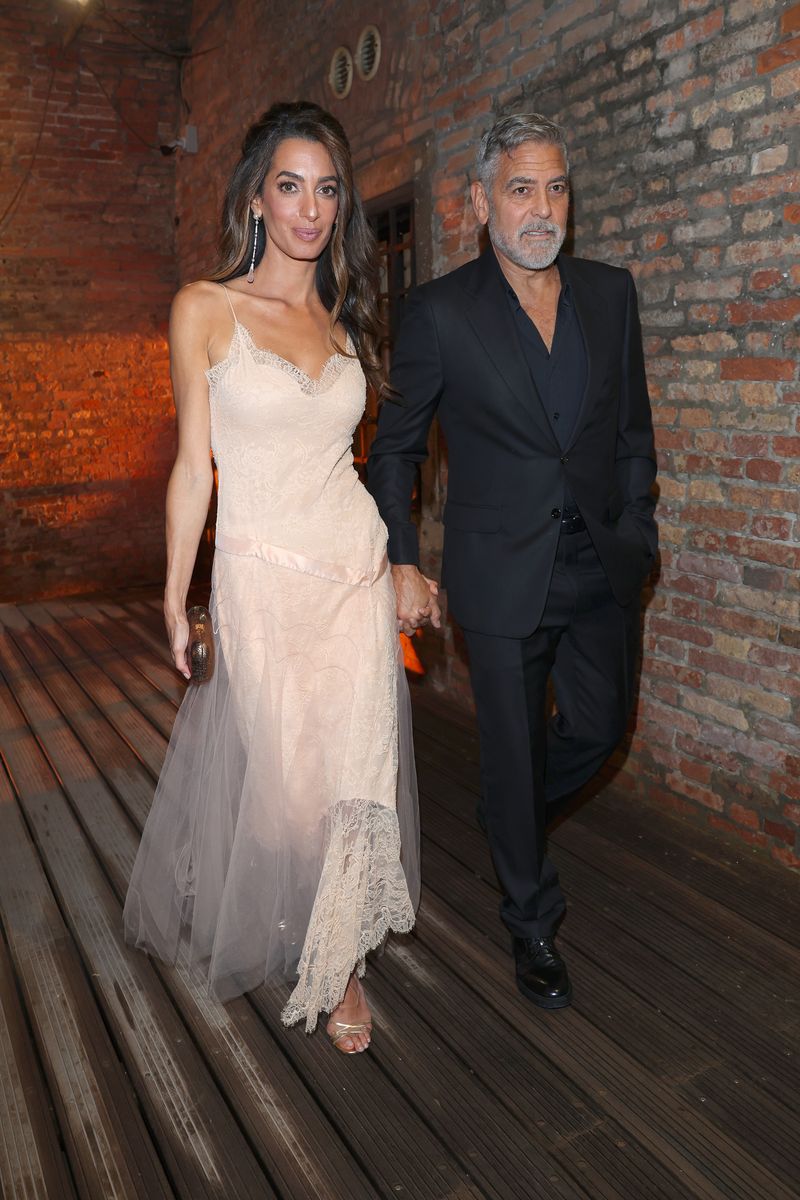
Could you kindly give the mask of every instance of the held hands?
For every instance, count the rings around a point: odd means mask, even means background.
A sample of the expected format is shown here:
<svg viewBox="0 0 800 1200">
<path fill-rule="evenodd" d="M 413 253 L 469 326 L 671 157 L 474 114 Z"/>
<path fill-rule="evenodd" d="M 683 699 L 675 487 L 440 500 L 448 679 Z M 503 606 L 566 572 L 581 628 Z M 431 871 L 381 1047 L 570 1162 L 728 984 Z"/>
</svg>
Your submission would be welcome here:
<svg viewBox="0 0 800 1200">
<path fill-rule="evenodd" d="M 414 564 L 392 565 L 392 575 L 397 601 L 397 615 L 401 631 L 409 636 L 419 627 L 429 624 L 438 629 L 441 625 L 441 614 L 438 599 L 439 586 L 437 582 L 424 576 Z"/>
<path fill-rule="evenodd" d="M 184 609 L 172 610 L 165 605 L 164 613 L 171 652 L 176 668 L 188 681 L 191 677 L 191 673 L 186 656 L 189 634 L 189 626 Z"/>
</svg>

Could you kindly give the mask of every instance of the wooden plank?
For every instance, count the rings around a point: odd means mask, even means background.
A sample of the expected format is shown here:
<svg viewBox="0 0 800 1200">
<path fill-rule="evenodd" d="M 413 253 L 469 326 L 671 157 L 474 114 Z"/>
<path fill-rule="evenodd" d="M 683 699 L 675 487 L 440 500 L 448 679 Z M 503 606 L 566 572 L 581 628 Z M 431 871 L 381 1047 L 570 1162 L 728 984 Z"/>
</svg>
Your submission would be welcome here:
<svg viewBox="0 0 800 1200">
<path fill-rule="evenodd" d="M 621 1109 L 613 1115 L 628 1128 L 632 1117 L 645 1117 L 645 1125 L 636 1135 L 643 1144 L 652 1146 L 653 1132 L 669 1130 L 678 1145 L 684 1145 L 686 1159 L 702 1172 L 707 1166 L 709 1176 L 727 1197 L 748 1200 L 760 1193 L 763 1167 L 695 1110 L 688 1118 L 685 1102 L 679 1102 L 667 1086 L 642 1068 L 624 1049 L 625 1041 L 635 1035 L 639 1013 L 632 995 L 628 1023 L 618 1032 L 619 1044 L 612 1043 L 595 1025 L 593 1047 L 588 1051 L 593 1070 L 604 1088 L 618 1091 L 622 1084 Z M 454 909 L 475 926 L 471 937 L 485 947 L 484 937 L 505 949 L 507 940 L 497 918 L 495 892 L 489 885 L 454 868 L 452 858 L 441 847 L 425 838 L 425 857 L 429 889 L 448 904 L 448 921 Z M 788 1200 L 791 1194 L 777 1176 L 770 1175 L 764 1186 L 773 1186 Z M 579 990 L 572 1009 L 591 1021 L 595 1010 L 583 1011 Z M 512 969 L 510 959 L 505 959 L 505 988 L 509 989 Z M 587 920 L 590 947 L 598 927 Z M 623 967 L 618 987 L 625 989 L 627 976 Z M 575 938 L 567 942 L 566 925 L 561 944 L 576 946 Z M 577 924 L 577 918 L 571 914 L 570 926 Z M 585 948 L 585 939 L 582 935 L 580 944 Z M 622 1062 L 624 1069 L 619 1077 Z"/>
<path fill-rule="evenodd" d="M 577 821 L 613 841 L 615 845 L 641 857 L 689 885 L 696 893 L 706 896 L 770 933 L 777 933 L 794 947 L 800 947 L 800 892 L 794 875 L 770 862 L 760 850 L 745 848 L 742 843 L 721 831 L 710 830 L 693 821 L 681 819 L 641 797 L 634 798 L 608 787 L 579 807 L 569 823 Z M 422 689 L 415 700 L 414 717 L 418 758 L 434 766 L 479 795 L 478 762 L 478 738 L 472 715 L 432 699 Z"/>
<path fill-rule="evenodd" d="M 56 707 L 69 713 L 71 728 L 95 764 L 103 762 L 103 774 L 134 820 L 143 820 L 149 810 L 153 789 L 153 779 L 125 739 L 112 727 L 101 709 L 91 701 L 84 690 L 78 686 L 32 626 L 7 629 L 19 654 L 4 650 L 3 669 L 13 690 L 21 696 L 31 675 L 38 676 Z M 18 610 L 20 617 L 28 621 L 22 610 Z M 108 691 L 114 687 L 109 680 Z"/>
<path fill-rule="evenodd" d="M 470 1170 L 479 1186 L 489 1193 L 510 1200 L 527 1200 L 531 1197 L 562 1197 L 572 1200 L 593 1196 L 599 1198 L 608 1196 L 599 1175 L 593 1192 L 585 1190 L 572 1171 L 568 1158 L 557 1160 L 548 1139 L 535 1121 L 526 1120 L 511 1106 L 501 1106 L 494 1102 L 474 1052 L 466 1061 L 448 1046 L 448 1039 L 404 1000 L 403 987 L 391 985 L 390 977 L 401 973 L 376 970 L 370 977 L 370 1002 L 377 1032 L 370 1051 L 393 1082 L 397 1090 L 414 1097 L 415 1105 L 431 1129 Z"/>
<path fill-rule="evenodd" d="M 76 1195 L 67 1163 L 60 1142 L 60 1134 L 52 1102 L 32 1046 L 23 1006 L 18 992 L 12 964 L 5 941 L 0 936 L 0 1194 L 7 1200 L 41 1200 L 49 1196 L 73 1200 Z M 17 804 L 4 770 L 0 765 L 0 809 Z"/>
<path fill-rule="evenodd" d="M 120 835 L 118 823 L 107 821 L 107 814 L 117 806 L 117 798 L 100 774 L 45 689 L 33 673 L 15 641 L 0 631 L 0 670 L 8 681 L 12 681 L 18 704 L 25 714 L 25 720 L 18 716 L 0 735 L 11 740 L 16 729 L 19 741 L 7 743 L 7 754 L 29 752 L 21 770 L 32 772 L 39 769 L 39 759 L 34 752 L 28 728 L 46 749 L 48 769 L 41 770 L 38 779 L 42 788 L 46 788 L 49 777 L 53 774 L 61 781 L 68 795 L 77 799 L 82 820 L 88 829 L 104 829 L 104 849 L 111 868 L 129 874 L 132 864 L 130 834 Z M 18 613 L 19 632 L 27 636 L 29 628 L 24 618 Z M 8 627 L 9 615 L 0 611 L 0 620 Z"/>
<path fill-rule="evenodd" d="M 714 1200 L 769 1200 L 773 1175 L 764 1176 L 745 1149 L 723 1135 L 701 1115 L 689 1110 L 686 1103 L 593 1022 L 593 1013 L 583 1013 L 577 1005 L 555 1016 L 533 1009 L 513 988 L 513 965 L 508 954 L 473 925 L 469 904 L 465 902 L 470 889 L 454 888 L 438 855 L 433 856 L 433 864 L 442 870 L 444 896 L 429 894 L 418 920 L 418 938 L 458 976 L 483 997 L 491 1013 L 484 1027 L 491 1029 L 499 1018 L 511 1023 L 558 1070 L 579 1087 L 659 1164 L 659 1169 L 681 1181 L 674 1194 Z M 776 1181 L 782 1200 L 790 1200 L 792 1192 L 781 1179 Z"/>
<path fill-rule="evenodd" d="M 745 1129 L 748 1152 L 767 1169 L 789 1180 L 800 1181 L 800 1126 L 796 1080 L 790 1089 L 775 1090 L 773 1080 L 763 1072 L 755 1076 L 748 1069 L 734 1063 L 711 1067 L 687 1080 L 678 1087 L 677 1094 L 683 1097 L 692 1108 L 702 1107 L 703 1112 L 734 1141 L 738 1141 Z"/>
<path fill-rule="evenodd" d="M 740 1046 L 739 1061 L 769 1069 L 776 1081 L 792 1087 L 793 1069 L 791 1051 L 796 1042 L 796 990 L 800 988 L 800 963 L 780 977 L 773 997 L 762 988 L 758 1007 L 767 1014 L 766 1026 L 752 1028 L 753 995 L 748 985 L 751 973 L 728 946 L 723 932 L 712 923 L 700 934 L 685 926 L 673 911 L 659 909 L 628 882 L 620 883 L 619 866 L 606 865 L 613 878 L 571 856 L 562 847 L 554 854 L 568 895 L 575 899 L 561 933 L 562 945 L 574 945 L 622 984 L 621 1003 L 640 1001 L 633 1031 L 627 1023 L 620 1027 L 628 1038 L 634 1037 L 649 1062 L 657 1034 L 646 1008 L 669 1017 L 676 1032 L 693 1037 L 698 1067 L 707 1063 L 702 1053 L 726 1054 L 733 1038 Z M 479 832 L 457 826 L 430 801 L 425 812 L 425 831 L 477 875 L 495 887 L 485 839 Z M 681 1072 L 683 1059 L 692 1046 L 684 1046 L 684 1054 L 676 1055 L 671 1033 L 662 1045 L 662 1069 Z"/>
<path fill-rule="evenodd" d="M 82 601 L 70 601 L 70 607 L 77 615 L 84 618 L 147 680 L 177 707 L 181 702 L 186 686 L 175 669 L 160 650 L 156 650 L 151 642 L 142 640 L 124 609 L 117 605 L 104 600 L 93 603 Z"/>
<path fill-rule="evenodd" d="M 566 1077 L 519 1031 L 486 1006 L 484 992 L 475 991 L 441 962 L 434 949 L 417 938 L 407 942 L 392 940 L 370 977 L 370 996 L 393 1006 L 389 1045 L 381 1050 L 388 1058 L 388 1069 L 405 1077 L 406 1087 L 418 1087 L 425 1074 L 414 1058 L 421 1053 L 433 1065 L 437 1082 L 432 1091 L 425 1089 L 428 1104 L 436 1102 L 437 1120 L 449 1106 L 456 1106 L 459 1124 L 471 1106 L 459 1103 L 456 1073 L 448 1061 L 467 1065 L 484 1097 L 471 1109 L 478 1114 L 484 1134 L 473 1143 L 481 1161 L 485 1157 L 479 1145 L 483 1139 L 509 1157 L 509 1165 L 534 1188 L 523 1147 L 536 1156 L 544 1169 L 551 1163 L 554 1173 L 569 1180 L 570 1195 L 586 1194 L 595 1199 L 642 1195 L 672 1200 L 680 1184 L 677 1177 L 665 1174 L 663 1167 L 604 1111 L 593 1096 Z M 570 1020 L 549 1014 L 542 1019 L 564 1026 L 564 1036 L 570 1037 Z M 511 1149 L 502 1150 L 504 1129 L 512 1135 Z"/>
<path fill-rule="evenodd" d="M 556 848 L 574 846 L 581 839 L 580 826 L 574 819 L 563 823 L 551 838 L 553 853 L 564 870 L 572 869 L 582 883 L 586 900 L 604 914 L 607 925 L 621 923 L 629 930 L 645 925 L 648 939 L 657 941 L 659 953 L 670 958 L 681 970 L 693 973 L 746 1015 L 751 1011 L 750 980 L 760 974 L 768 983 L 759 992 L 760 1009 L 771 1027 L 796 1032 L 800 1018 L 797 996 L 787 981 L 792 977 L 799 981 L 800 957 L 771 933 L 764 937 L 760 928 L 733 915 L 718 900 L 710 902 L 685 885 L 675 884 L 661 870 L 656 877 L 643 865 L 637 868 L 635 855 L 624 856 L 618 844 L 609 859 L 610 843 L 594 842 L 594 857 L 586 844 L 592 835 L 589 831 L 583 836 L 583 854 L 566 861 Z M 458 843 L 464 849 L 476 835 L 472 801 L 479 793 L 478 773 L 450 748 L 437 744 L 433 756 L 437 765 L 431 769 L 424 750 L 417 763 L 423 789 L 441 806 L 471 827 L 463 830 Z M 472 848 L 479 846 L 466 865 L 491 881 L 493 876 L 483 838 L 479 836 Z M 597 857 L 604 851 L 608 863 L 605 877 L 597 871 Z M 773 1063 L 777 1071 L 787 1064 L 783 1052 Z M 750 1048 L 756 1054 L 767 1051 L 767 1047 L 754 1045 L 751 1035 Z M 648 889 L 662 901 L 653 903 L 646 896 Z M 625 879 L 626 887 L 615 887 L 615 880 Z M 767 867 L 764 872 L 771 877 L 776 871 Z M 628 870 L 621 871 L 621 856 Z M 588 869 L 582 872 L 576 858 Z"/>
<path fill-rule="evenodd" d="M 743 954 L 736 943 L 726 937 L 725 910 L 719 909 L 720 922 L 710 905 L 704 922 L 684 922 L 682 914 L 693 902 L 688 890 L 671 904 L 669 889 L 665 880 L 666 903 L 652 903 L 646 892 L 654 886 L 652 874 L 645 876 L 646 868 L 632 866 L 630 876 L 621 869 L 619 851 L 609 858 L 608 845 L 596 839 L 594 856 L 587 850 L 584 837 L 584 853 L 578 857 L 569 847 L 582 839 L 580 829 L 571 834 L 567 824 L 551 839 L 551 848 L 569 895 L 579 896 L 581 908 L 604 915 L 602 924 L 612 939 L 618 931 L 656 944 L 659 955 L 677 968 L 683 977 L 692 977 L 749 1017 L 752 1004 L 749 982 L 760 961 L 770 984 L 759 991 L 759 1007 L 771 1030 L 791 1030 L 796 1027 L 800 1010 L 791 979 L 800 989 L 800 956 L 791 950 L 770 960 L 768 943 L 762 949 L 760 931 L 751 926 L 747 952 Z M 433 793 L 424 766 L 419 773 L 428 805 L 425 812 L 427 831 L 446 847 L 470 870 L 491 883 L 495 880 L 485 837 L 477 830 L 452 821 L 459 808 L 440 784 Z M 775 966 L 777 975 L 769 979 L 770 964 Z M 563 927 L 568 936 L 569 922 Z"/>
<path fill-rule="evenodd" d="M 408 1095 L 394 1088 L 384 1072 L 379 1048 L 383 1029 L 389 1025 L 389 1012 L 375 1007 L 375 1036 L 368 1053 L 349 1057 L 333 1051 L 323 1036 L 308 1037 L 299 1026 L 287 1031 L 281 1025 L 279 1013 L 286 996 L 285 988 L 264 986 L 249 994 L 250 1002 L 276 1037 L 281 1035 L 287 1056 L 301 1075 L 313 1083 L 316 1098 L 343 1139 L 353 1148 L 364 1171 L 373 1182 L 376 1197 L 402 1196 L 410 1200 L 486 1200 L 487 1194 L 473 1177 L 472 1162 L 460 1162 L 450 1146 L 439 1138 L 419 1109 L 417 1092 Z"/>
<path fill-rule="evenodd" d="M 122 941 L 121 906 L 94 858 L 82 830 L 48 772 L 46 763 L 20 715 L 16 720 L 5 685 L 0 690 L 0 744 L 19 796 L 73 935 L 92 978 L 98 1001 L 148 1114 L 148 1120 L 178 1195 L 191 1200 L 231 1195 L 265 1200 L 275 1194 L 238 1128 L 145 956 L 126 947 Z M 44 695 L 35 696 L 37 684 L 28 687 L 26 713 L 46 736 L 61 722 Z M 61 777 L 76 801 L 92 766 L 79 746 L 73 744 L 74 765 Z M 129 828 L 126 858 L 130 856 L 134 839 Z M 104 816 L 107 823 L 115 805 L 112 800 Z M 116 835 L 112 860 L 118 862 Z M 5 657 L 0 646 L 0 666 Z"/>
<path fill-rule="evenodd" d="M 132 664 L 89 617 L 89 607 L 74 603 L 70 605 L 59 601 L 47 601 L 42 606 L 47 612 L 80 647 L 83 652 L 111 679 L 128 699 L 164 737 L 168 738 L 174 721 L 177 703 L 167 697 Z"/>
<path fill-rule="evenodd" d="M 0 912 L 12 960 L 55 1107 L 77 1189 L 83 1200 L 135 1200 L 143 1195 L 167 1199 L 174 1196 L 142 1120 L 136 1096 L 110 1042 L 73 945 L 13 797 L 4 795 L 0 808 Z M 8 721 L 10 700 L 2 684 L 0 720 L 5 752 L 15 727 Z M 22 744 L 14 756 L 17 770 L 23 769 L 30 748 Z M 51 783 L 50 797 L 55 801 L 58 789 Z"/>
<path fill-rule="evenodd" d="M 183 961 L 173 970 L 153 963 L 163 985 L 170 993 L 217 1082 L 226 1095 L 274 1181 L 291 1195 L 304 1196 L 321 1192 L 334 1181 L 342 1194 L 369 1200 L 375 1195 L 369 1182 L 343 1147 L 277 1046 L 244 1000 L 225 1007 L 208 998 L 204 980 Z M 109 795 L 106 805 L 84 803 L 84 771 L 81 767 L 79 746 L 75 742 L 69 755 L 59 744 L 58 767 L 66 790 L 119 897 L 124 897 L 138 839 Z M 48 708 L 46 729 L 39 725 L 48 738 L 67 720 Z M 143 955 L 130 956 L 145 969 L 151 968 Z"/>
<path fill-rule="evenodd" d="M 144 766 L 150 777 L 147 781 L 141 776 L 146 796 L 152 792 L 151 784 L 157 781 L 168 742 L 130 702 L 109 676 L 104 673 L 83 651 L 79 645 L 41 605 L 20 605 L 20 610 L 55 657 L 65 669 L 64 677 L 70 696 L 78 700 L 79 706 L 73 713 L 75 731 L 91 737 L 95 760 L 103 765 L 104 773 L 108 762 L 112 769 L 111 784 L 118 754 L 127 772 Z M 55 701 L 59 702 L 59 689 L 62 677 L 53 661 L 40 656 L 31 664 L 36 667 L 50 663 L 52 671 L 50 692 Z M 133 755 L 126 755 L 116 740 L 107 735 L 112 751 L 103 741 L 105 722 Z M 25 643 L 35 653 L 36 639 Z M 79 684 L 80 692 L 71 686 L 70 679 Z M 103 729 L 99 739 L 96 732 L 98 723 Z M 81 692 L 90 700 L 92 704 L 86 704 Z"/>
<path fill-rule="evenodd" d="M 165 652 L 169 656 L 163 611 L 160 605 L 142 599 L 126 598 L 123 603 L 126 611 L 153 639 Z"/>
<path fill-rule="evenodd" d="M 616 845 L 624 847 L 687 884 L 700 894 L 716 901 L 759 927 L 776 934 L 795 947 L 800 947 L 800 889 L 797 884 L 797 875 L 771 863 L 758 850 L 749 850 L 736 840 L 719 831 L 705 829 L 696 823 L 671 817 L 654 805 L 617 795 L 609 788 L 581 808 L 572 818 L 601 833 Z"/>
<path fill-rule="evenodd" d="M 435 1198 L 556 1195 L 548 1169 L 571 1197 L 723 1200 L 784 1200 L 798 1164 L 792 1064 L 779 1039 L 795 1028 L 793 1014 L 773 997 L 757 1020 L 742 975 L 760 961 L 784 991 L 795 970 L 796 952 L 726 903 L 725 885 L 736 873 L 685 850 L 694 828 L 654 811 L 655 851 L 643 817 L 631 840 L 625 807 L 604 797 L 557 831 L 552 846 L 575 904 L 562 933 L 578 987 L 574 1007 L 560 1014 L 541 1013 L 517 994 L 484 840 L 475 827 L 477 741 L 468 718 L 453 724 L 431 707 L 416 715 L 424 805 L 424 877 L 428 883 L 416 939 L 392 942 L 368 975 L 377 1028 L 371 1053 L 353 1060 L 334 1053 L 324 1038 L 282 1028 L 279 1017 L 286 990 L 265 988 L 224 1008 L 209 1001 L 200 978 L 185 964 L 147 967 L 171 1005 L 255 1154 L 263 1176 L 284 1199 L 330 1196 Z M 63 809 L 66 794 L 80 823 L 79 838 L 106 873 L 108 913 L 119 911 L 142 817 L 136 774 L 117 771 L 113 792 L 102 778 L 106 746 L 126 745 L 129 758 L 151 781 L 183 687 L 170 666 L 156 604 L 144 593 L 116 607 L 101 597 L 87 608 L 53 602 L 29 610 L 39 631 L 0 612 L 2 624 L 20 622 L 4 661 L 29 706 L 40 743 L 62 780 L 47 777 Z M 51 844 L 63 833 L 47 798 L 29 819 L 89 970 L 94 970 L 96 933 L 77 926 L 77 900 L 62 897 L 63 874 L 82 863 Z M 15 729 L 8 745 L 35 773 L 48 763 L 30 735 L 21 750 Z M 749 860 L 744 880 L 759 889 L 775 873 Z M 105 999 L 103 1015 L 126 1062 L 124 1036 Z M 540 1168 L 529 1191 L 515 1191 L 531 1160 Z M 92 741 L 92 711 L 107 722 L 106 740 Z M 162 1150 L 173 1176 L 170 1195 L 185 1183 Z M 696 964 L 687 983 L 677 972 L 684 961 Z M 103 909 L 91 880 L 89 907 Z M 153 1131 L 148 1098 L 133 1071 Z M 47 690 L 30 677 L 32 660 Z M 615 813 L 613 838 L 602 826 Z"/>
<path fill-rule="evenodd" d="M 681 944 L 686 952 L 693 950 L 707 960 L 703 978 L 708 978 L 713 963 L 712 987 L 746 1012 L 752 1012 L 752 980 L 761 976 L 764 982 L 759 995 L 759 1008 L 771 1029 L 796 1030 L 800 1019 L 800 950 L 782 940 L 772 932 L 760 928 L 718 902 L 709 899 L 681 881 L 675 881 L 666 873 L 636 855 L 621 848 L 579 821 L 568 821 L 561 826 L 553 838 L 561 853 L 568 852 L 572 861 L 600 874 L 607 879 L 624 879 L 626 889 L 636 897 L 639 912 L 646 916 L 654 912 L 674 917 L 687 939 Z M 723 988 L 723 974 L 729 985 Z"/>
<path fill-rule="evenodd" d="M 288 1034 L 280 1027 L 271 1035 L 245 997 L 222 1005 L 209 998 L 203 977 L 189 967 L 183 955 L 173 969 L 154 964 L 208 1062 L 211 1072 L 223 1090 L 282 1198 L 334 1195 L 360 1200 L 375 1200 L 375 1185 L 358 1163 L 358 1147 L 353 1154 L 319 1106 L 311 1082 L 301 1079 L 284 1056 L 282 1044 Z"/>
<path fill-rule="evenodd" d="M 135 603 L 128 603 L 122 611 L 122 620 L 128 630 L 153 652 L 155 656 L 168 665 L 172 666 L 172 659 L 163 625 L 156 622 L 152 614 L 144 605 Z M 102 604 L 100 609 L 110 614 L 111 610 L 107 604 Z"/>
</svg>

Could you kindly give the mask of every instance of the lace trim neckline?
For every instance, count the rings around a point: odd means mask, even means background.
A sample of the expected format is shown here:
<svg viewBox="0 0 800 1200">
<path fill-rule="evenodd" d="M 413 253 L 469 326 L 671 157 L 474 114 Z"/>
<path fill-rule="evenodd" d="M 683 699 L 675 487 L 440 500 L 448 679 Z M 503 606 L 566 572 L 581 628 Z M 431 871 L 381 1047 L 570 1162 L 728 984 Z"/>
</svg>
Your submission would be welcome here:
<svg viewBox="0 0 800 1200">
<path fill-rule="evenodd" d="M 295 380 L 303 392 L 310 394 L 317 394 L 328 389 L 348 363 L 358 361 L 357 359 L 338 352 L 331 355 L 324 363 L 319 378 L 313 378 L 291 361 L 269 349 L 259 347 L 255 344 L 251 331 L 236 318 L 235 329 L 227 355 L 220 362 L 204 371 L 210 383 L 217 382 L 238 355 L 235 352 L 237 339 L 244 345 L 253 361 L 259 364 L 273 365 Z M 348 333 L 346 343 L 348 350 L 352 350 L 352 343 Z"/>
</svg>

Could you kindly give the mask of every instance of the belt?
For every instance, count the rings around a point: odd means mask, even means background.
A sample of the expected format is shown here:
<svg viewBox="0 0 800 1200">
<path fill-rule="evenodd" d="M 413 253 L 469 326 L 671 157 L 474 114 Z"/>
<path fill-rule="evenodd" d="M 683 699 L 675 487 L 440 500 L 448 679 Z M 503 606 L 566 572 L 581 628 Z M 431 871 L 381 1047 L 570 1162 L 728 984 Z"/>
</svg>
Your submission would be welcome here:
<svg viewBox="0 0 800 1200">
<path fill-rule="evenodd" d="M 585 522 L 580 512 L 576 510 L 574 511 L 563 511 L 561 521 L 561 534 L 565 535 L 569 535 L 584 531 L 586 528 Z"/>
</svg>

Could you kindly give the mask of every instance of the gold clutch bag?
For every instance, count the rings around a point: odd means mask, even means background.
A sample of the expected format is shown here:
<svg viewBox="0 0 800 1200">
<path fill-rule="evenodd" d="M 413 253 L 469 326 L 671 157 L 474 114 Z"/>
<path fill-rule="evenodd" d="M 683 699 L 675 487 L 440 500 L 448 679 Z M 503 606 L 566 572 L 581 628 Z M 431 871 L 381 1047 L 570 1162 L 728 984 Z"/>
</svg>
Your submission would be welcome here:
<svg viewBox="0 0 800 1200">
<path fill-rule="evenodd" d="M 211 615 L 205 606 L 194 606 L 187 611 L 187 618 L 189 625 L 189 636 L 187 654 L 192 683 L 201 683 L 209 681 L 213 675 L 215 656 Z"/>
</svg>

